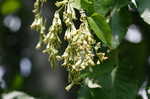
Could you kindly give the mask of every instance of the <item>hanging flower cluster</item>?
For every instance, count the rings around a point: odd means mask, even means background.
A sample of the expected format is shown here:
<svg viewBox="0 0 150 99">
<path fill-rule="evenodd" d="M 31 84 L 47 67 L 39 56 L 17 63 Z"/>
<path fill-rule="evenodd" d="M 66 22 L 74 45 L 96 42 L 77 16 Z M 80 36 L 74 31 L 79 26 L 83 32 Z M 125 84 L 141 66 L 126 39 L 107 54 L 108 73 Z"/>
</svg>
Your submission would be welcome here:
<svg viewBox="0 0 150 99">
<path fill-rule="evenodd" d="M 56 2 L 56 6 L 60 8 L 55 12 L 52 24 L 49 29 L 49 33 L 44 33 L 46 28 L 45 29 L 45 24 L 46 24 L 43 17 L 42 17 L 40 13 L 40 9 L 45 0 L 37 0 L 35 3 L 35 8 L 34 12 L 35 14 L 35 19 L 31 27 L 39 32 L 40 32 L 40 40 L 38 44 L 37 43 L 37 48 L 41 48 L 43 43 L 45 46 L 43 52 L 48 54 L 49 56 L 49 60 L 51 64 L 52 67 L 55 67 L 57 59 L 58 60 L 63 60 L 63 64 L 62 65 L 66 68 L 69 73 L 69 83 L 71 84 L 66 87 L 66 90 L 68 90 L 75 84 L 79 84 L 81 80 L 80 75 L 81 71 L 82 71 L 88 68 L 95 66 L 95 64 L 98 64 L 107 58 L 104 53 L 99 52 L 99 50 L 101 46 L 100 42 L 97 42 L 94 38 L 94 37 L 89 28 L 87 17 L 83 9 L 79 9 L 80 17 L 81 18 L 77 18 L 76 15 L 75 8 L 70 4 L 75 1 L 73 0 L 65 0 L 58 2 Z M 59 50 L 61 44 L 60 35 L 63 35 L 62 29 L 62 22 L 64 22 L 66 26 L 65 35 L 64 33 L 64 38 L 68 43 L 67 47 L 62 55 L 60 55 Z M 76 28 L 74 21 L 75 20 L 80 20 L 80 24 L 79 28 Z M 61 16 L 63 20 L 61 20 L 60 15 L 63 15 Z"/>
<path fill-rule="evenodd" d="M 45 1 L 46 3 L 46 0 L 36 0 L 36 2 L 34 4 L 34 8 L 33 13 L 35 14 L 35 18 L 33 24 L 32 22 L 31 28 L 34 29 L 40 33 L 40 39 L 36 47 L 37 48 L 42 48 L 40 47 L 44 44 L 42 42 L 44 38 L 45 34 L 44 35 L 46 28 L 46 23 L 43 16 L 41 14 L 41 8 L 43 5 Z"/>
<path fill-rule="evenodd" d="M 45 37 L 43 41 L 46 45 L 45 51 L 44 49 L 43 51 L 44 53 L 48 53 L 49 57 L 49 61 L 50 61 L 52 67 L 54 68 L 56 65 L 56 61 L 58 56 L 59 58 L 58 53 L 59 55 L 58 48 L 60 47 L 61 41 L 59 37 L 59 35 L 62 31 L 62 26 L 59 14 L 59 11 L 56 11 L 54 15 L 54 17 L 51 27 L 50 26 L 49 31 Z"/>
</svg>

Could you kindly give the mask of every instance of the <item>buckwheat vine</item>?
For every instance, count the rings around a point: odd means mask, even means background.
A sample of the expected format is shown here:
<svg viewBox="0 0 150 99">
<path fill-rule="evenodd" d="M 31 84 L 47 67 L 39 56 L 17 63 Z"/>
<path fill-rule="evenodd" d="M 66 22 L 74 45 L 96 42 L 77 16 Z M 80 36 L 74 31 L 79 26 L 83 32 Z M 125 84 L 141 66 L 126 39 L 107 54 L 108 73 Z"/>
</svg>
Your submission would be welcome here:
<svg viewBox="0 0 150 99">
<path fill-rule="evenodd" d="M 80 75 L 82 71 L 86 69 L 91 68 L 97 64 L 99 64 L 104 60 L 108 58 L 105 55 L 105 53 L 99 52 L 100 47 L 101 49 L 101 44 L 95 40 L 93 35 L 91 31 L 90 30 L 85 12 L 83 9 L 79 9 L 78 11 L 80 15 L 80 18 L 76 17 L 76 14 L 75 9 L 72 5 L 72 2 L 74 2 L 74 0 L 63 0 L 59 2 L 56 2 L 56 6 L 59 8 L 55 12 L 52 24 L 49 28 L 48 33 L 45 33 L 46 27 L 46 22 L 44 18 L 41 14 L 40 8 L 44 5 L 42 4 L 46 2 L 46 0 L 36 0 L 33 11 L 35 15 L 35 19 L 31 26 L 32 29 L 34 29 L 40 33 L 40 39 L 38 45 L 37 43 L 37 48 L 42 48 L 44 53 L 47 53 L 49 56 L 49 63 L 50 61 L 52 67 L 54 68 L 56 66 L 56 62 L 62 60 L 63 62 L 62 66 L 66 68 L 69 73 L 69 83 L 70 83 L 66 88 L 66 90 L 69 90 L 72 86 L 76 84 L 80 84 L 81 81 L 84 80 Z M 64 35 L 64 39 L 68 44 L 65 50 L 62 55 L 59 52 L 60 46 L 62 42 L 60 39 L 60 35 Z M 80 20 L 80 24 L 79 28 L 77 28 L 74 22 L 76 20 Z M 62 22 L 66 24 L 66 29 L 64 33 L 61 31 L 65 29 L 62 26 Z"/>
</svg>

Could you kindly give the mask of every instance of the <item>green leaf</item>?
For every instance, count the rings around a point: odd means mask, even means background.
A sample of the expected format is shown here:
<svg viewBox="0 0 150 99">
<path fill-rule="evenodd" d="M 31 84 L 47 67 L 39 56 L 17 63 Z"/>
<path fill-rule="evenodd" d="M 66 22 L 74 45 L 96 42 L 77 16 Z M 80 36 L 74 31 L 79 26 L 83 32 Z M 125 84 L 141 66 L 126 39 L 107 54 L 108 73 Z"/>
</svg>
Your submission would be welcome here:
<svg viewBox="0 0 150 99">
<path fill-rule="evenodd" d="M 8 0 L 4 2 L 0 8 L 2 14 L 7 14 L 12 13 L 16 11 L 20 8 L 20 2 L 17 0 Z"/>
<path fill-rule="evenodd" d="M 97 79 L 95 79 L 99 81 L 101 86 L 103 87 L 101 88 L 92 89 L 85 87 L 81 88 L 79 95 L 79 98 L 77 99 L 97 99 L 97 97 L 99 97 L 103 99 L 135 99 L 139 88 L 140 86 L 138 84 L 138 80 L 139 79 L 135 78 L 136 74 L 138 75 L 139 74 L 132 71 L 135 69 L 131 67 L 133 66 L 125 63 L 127 62 L 122 62 L 114 69 L 116 69 L 114 73 L 115 74 L 114 78 L 114 82 L 112 82 L 112 76 L 108 73 L 101 75 L 97 75 Z M 100 69 L 99 70 L 100 72 Z"/>
<path fill-rule="evenodd" d="M 99 76 L 97 79 L 102 82 L 99 84 L 103 87 L 101 88 L 89 88 L 85 86 L 82 86 L 79 92 L 79 94 L 78 99 L 100 99 L 98 98 L 103 99 L 112 99 L 111 94 L 111 78 L 110 74 L 107 73 L 107 74 Z"/>
<path fill-rule="evenodd" d="M 145 54 L 146 49 L 145 46 L 147 46 L 143 43 L 139 44 L 140 45 L 135 45 L 130 43 L 126 43 L 126 44 L 120 46 L 120 50 L 118 58 L 118 64 L 114 73 L 115 74 L 114 78 L 113 89 L 112 94 L 114 98 L 111 99 L 136 99 L 137 94 L 139 89 L 143 83 L 145 78 L 145 72 L 144 67 L 146 56 L 146 52 Z M 140 52 L 144 52 L 145 53 L 140 53 Z M 130 47 L 130 51 L 129 49 Z"/>
<path fill-rule="evenodd" d="M 94 69 L 92 74 L 90 74 L 95 76 L 90 76 L 88 77 L 92 77 L 99 81 L 99 82 L 102 87 L 102 88 L 91 89 L 86 87 L 86 86 L 81 87 L 81 89 L 79 93 L 79 98 L 77 99 L 97 99 L 97 97 L 104 99 L 136 99 L 137 94 L 139 89 L 143 83 L 145 75 L 144 74 L 144 61 L 146 57 L 146 53 L 140 53 L 141 51 L 143 52 L 146 50 L 144 44 L 137 45 L 129 44 L 122 45 L 118 54 L 118 50 L 113 53 L 108 61 L 103 64 L 99 65 L 99 69 L 98 67 L 95 69 Z M 116 66 L 113 70 L 111 68 L 111 72 L 108 68 L 108 67 L 114 67 L 114 65 Z M 100 68 L 101 67 L 107 67 L 105 68 Z M 130 48 L 131 50 L 128 49 Z M 98 72 L 99 70 L 99 74 Z M 139 56 L 141 57 L 138 57 Z M 104 71 L 106 72 L 103 72 Z"/>
<path fill-rule="evenodd" d="M 112 2 L 113 7 L 118 8 L 116 9 L 120 8 L 119 9 L 123 7 L 127 6 L 130 0 L 113 0 L 113 4 Z"/>
<path fill-rule="evenodd" d="M 136 97 L 136 95 L 138 91 L 139 86 L 137 85 L 136 80 L 132 77 L 130 76 L 134 74 L 133 73 L 132 69 L 130 69 L 131 66 L 123 62 L 120 62 L 119 66 L 116 67 L 115 69 L 116 69 L 114 81 L 112 94 L 114 98 L 112 99 L 135 99 Z"/>
<path fill-rule="evenodd" d="M 89 13 L 87 14 L 92 14 L 94 11 L 94 5 L 93 7 L 94 0 L 74 0 L 74 2 L 72 2 L 72 6 L 77 9 L 83 9 L 87 11 Z"/>
<path fill-rule="evenodd" d="M 112 1 L 113 0 L 76 0 L 72 3 L 74 7 L 74 8 L 81 9 L 81 8 L 87 11 L 89 15 L 93 14 L 95 12 L 99 13 L 103 15 L 105 15 L 107 13 L 109 13 L 107 12 L 111 9 Z"/>
<path fill-rule="evenodd" d="M 112 1 L 114 0 L 94 0 L 94 8 L 96 12 L 102 14 L 102 15 L 106 15 L 112 7 Z"/>
<path fill-rule="evenodd" d="M 76 1 L 72 2 L 73 7 L 78 9 L 82 9 L 86 10 L 86 12 L 90 15 L 94 13 L 98 13 L 104 15 L 102 16 L 106 16 L 112 9 L 119 9 L 125 6 L 129 3 L 129 0 L 120 0 L 122 1 L 118 0 L 74 0 Z"/>
<path fill-rule="evenodd" d="M 103 63 L 96 66 L 92 68 L 92 72 L 87 72 L 86 70 L 87 76 L 88 77 L 96 80 L 101 87 L 102 85 L 102 88 L 89 88 L 86 86 L 81 86 L 81 90 L 80 88 L 78 99 L 97 99 L 97 97 L 104 99 L 112 99 L 111 94 L 112 89 L 111 76 L 111 72 L 115 65 L 116 65 L 115 54 L 116 52 L 115 51 L 111 53 L 108 60 L 104 61 Z"/>
<path fill-rule="evenodd" d="M 89 14 L 91 14 L 95 11 L 94 8 L 94 4 L 93 6 L 94 0 L 81 0 L 81 8 L 85 9 Z"/>
<path fill-rule="evenodd" d="M 137 2 L 137 7 L 139 12 L 141 16 L 142 19 L 143 17 L 143 19 L 146 23 L 150 24 L 150 0 L 136 0 Z"/>
<path fill-rule="evenodd" d="M 104 17 L 101 15 L 97 13 L 93 13 L 91 17 L 88 17 L 88 20 L 90 27 L 94 32 L 99 39 L 104 43 L 110 47 L 111 47 L 112 37 L 112 33 L 111 29 L 109 25 L 106 21 L 105 17 Z"/>
<path fill-rule="evenodd" d="M 128 29 L 128 27 L 131 23 L 132 21 L 132 17 L 130 12 L 128 11 L 126 7 L 123 8 L 119 10 L 119 11 L 114 13 L 111 19 L 111 22 L 110 22 L 113 34 L 112 47 L 114 48 L 118 47 L 118 46 L 124 37 Z"/>
</svg>

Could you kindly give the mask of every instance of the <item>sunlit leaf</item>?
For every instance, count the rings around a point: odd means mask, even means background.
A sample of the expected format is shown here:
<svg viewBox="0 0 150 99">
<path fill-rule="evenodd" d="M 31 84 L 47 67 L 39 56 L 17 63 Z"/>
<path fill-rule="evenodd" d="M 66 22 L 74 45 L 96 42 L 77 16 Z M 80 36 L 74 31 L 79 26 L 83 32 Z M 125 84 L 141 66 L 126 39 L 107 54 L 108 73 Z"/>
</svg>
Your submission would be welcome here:
<svg viewBox="0 0 150 99">
<path fill-rule="evenodd" d="M 100 40 L 104 42 L 104 43 L 110 47 L 111 47 L 112 38 L 112 34 L 111 29 L 108 23 L 107 23 L 105 18 L 101 15 L 97 13 L 95 13 L 90 17 L 88 17 L 88 20 L 91 28 Z"/>
</svg>

